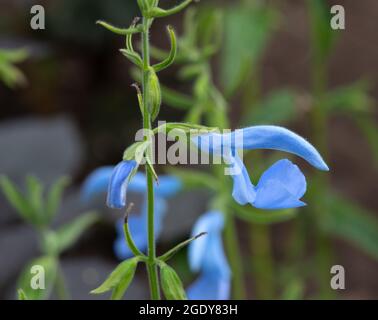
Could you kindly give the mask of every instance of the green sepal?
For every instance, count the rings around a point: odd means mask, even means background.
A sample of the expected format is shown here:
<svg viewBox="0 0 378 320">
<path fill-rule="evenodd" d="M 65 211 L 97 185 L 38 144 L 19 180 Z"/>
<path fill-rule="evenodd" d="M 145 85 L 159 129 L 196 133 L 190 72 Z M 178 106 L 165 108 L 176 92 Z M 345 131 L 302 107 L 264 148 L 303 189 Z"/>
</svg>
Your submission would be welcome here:
<svg viewBox="0 0 378 320">
<path fill-rule="evenodd" d="M 162 102 L 162 97 L 160 85 L 160 82 L 153 67 L 150 67 L 149 71 L 148 72 L 147 84 L 148 96 L 148 100 L 146 101 L 148 110 L 151 116 L 151 120 L 154 121 L 157 117 L 160 111 L 160 107 Z"/>
<path fill-rule="evenodd" d="M 165 296 L 167 300 L 187 300 L 187 297 L 181 281 L 175 270 L 163 262 L 159 261 L 160 272 L 162 289 Z"/>
<path fill-rule="evenodd" d="M 143 68 L 143 63 L 142 59 L 139 54 L 138 54 L 134 51 L 133 51 L 126 49 L 120 49 L 120 52 L 130 61 L 134 64 L 141 68 Z"/>
</svg>

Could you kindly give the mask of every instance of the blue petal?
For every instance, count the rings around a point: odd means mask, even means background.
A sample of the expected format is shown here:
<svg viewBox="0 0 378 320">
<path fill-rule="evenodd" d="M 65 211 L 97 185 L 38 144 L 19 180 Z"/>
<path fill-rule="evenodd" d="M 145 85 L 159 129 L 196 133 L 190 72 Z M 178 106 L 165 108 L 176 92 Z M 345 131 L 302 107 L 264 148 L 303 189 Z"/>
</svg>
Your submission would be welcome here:
<svg viewBox="0 0 378 320">
<path fill-rule="evenodd" d="M 159 183 L 155 188 L 156 195 L 167 198 L 171 197 L 178 193 L 182 188 L 182 183 L 180 179 L 174 176 L 164 175 L 160 176 L 159 177 Z"/>
<path fill-rule="evenodd" d="M 241 169 L 239 174 L 232 174 L 233 182 L 233 188 L 232 195 L 236 202 L 240 204 L 240 205 L 244 205 L 248 203 L 253 203 L 256 197 L 255 189 L 251 181 L 246 168 L 241 160 L 237 154 L 234 158 L 235 162 L 235 166 L 237 166 Z"/>
<path fill-rule="evenodd" d="M 230 297 L 230 278 L 223 278 L 213 274 L 209 273 L 204 273 L 192 284 L 187 288 L 187 293 L 188 299 L 193 300 L 228 300 Z"/>
<path fill-rule="evenodd" d="M 84 202 L 89 202 L 91 199 L 99 194 L 104 193 L 107 191 L 110 178 L 112 174 L 114 167 L 112 166 L 104 166 L 106 167 L 101 167 L 93 171 L 86 179 L 83 184 L 81 191 L 81 197 Z"/>
<path fill-rule="evenodd" d="M 192 236 L 198 235 L 203 232 L 207 232 L 207 235 L 199 238 L 194 241 L 190 244 L 188 249 L 189 261 L 190 266 L 193 271 L 198 271 L 202 268 L 205 257 L 206 256 L 209 242 L 209 236 L 213 233 L 217 234 L 221 232 L 223 228 L 224 222 L 223 214 L 219 212 L 215 211 L 211 211 L 206 213 L 199 218 L 195 224 L 192 230 Z"/>
<path fill-rule="evenodd" d="M 318 169 L 328 171 L 328 167 L 317 150 L 308 142 L 304 138 L 285 128 L 276 126 L 256 126 L 243 129 L 243 148 L 248 150 L 259 149 L 271 149 L 283 151 L 291 153 L 301 157 Z"/>
<path fill-rule="evenodd" d="M 204 257 L 201 270 L 206 273 L 212 274 L 222 278 L 229 277 L 231 273 L 223 247 L 222 235 L 220 232 L 214 233 L 209 234 L 207 238 L 206 254 Z"/>
<path fill-rule="evenodd" d="M 276 126 L 254 126 L 234 131 L 226 134 L 210 133 L 192 138 L 192 141 L 203 151 L 219 155 L 230 149 L 244 149 L 248 150 L 261 149 L 270 149 L 283 151 L 298 155 L 320 170 L 329 171 L 328 167 L 317 150 L 308 142 L 304 138 L 285 128 Z"/>
<path fill-rule="evenodd" d="M 164 197 L 168 198 L 175 195 L 181 190 L 182 186 L 181 180 L 174 176 L 167 175 L 159 176 L 159 184 L 154 185 L 155 192 L 157 196 Z M 146 177 L 144 173 L 138 172 L 129 183 L 128 190 L 132 192 L 145 193 L 147 186 L 146 181 Z"/>
<path fill-rule="evenodd" d="M 304 176 L 298 167 L 288 160 L 284 159 L 277 162 L 266 171 L 262 176 L 256 188 L 256 199 L 253 205 L 258 208 L 271 210 L 274 209 L 282 209 L 300 207 L 306 204 L 299 200 L 304 194 L 306 190 L 306 181 Z"/>
<path fill-rule="evenodd" d="M 137 162 L 133 160 L 131 161 L 123 161 L 116 166 L 113 171 L 110 181 L 108 190 L 107 205 L 112 208 L 121 209 L 125 207 L 126 203 L 126 196 L 127 186 L 130 177 L 133 172 L 137 166 Z"/>
</svg>

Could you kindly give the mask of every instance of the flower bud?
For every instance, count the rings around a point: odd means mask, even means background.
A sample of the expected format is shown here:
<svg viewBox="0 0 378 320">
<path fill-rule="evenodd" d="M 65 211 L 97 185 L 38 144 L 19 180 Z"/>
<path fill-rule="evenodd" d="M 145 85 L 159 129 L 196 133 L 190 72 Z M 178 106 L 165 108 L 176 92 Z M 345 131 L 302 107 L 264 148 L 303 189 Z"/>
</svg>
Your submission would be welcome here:
<svg viewBox="0 0 378 320">
<path fill-rule="evenodd" d="M 154 69 L 151 67 L 149 70 L 147 83 L 148 95 L 148 102 L 147 100 L 148 106 L 148 110 L 151 115 L 152 122 L 153 121 L 154 121 L 159 113 L 162 100 L 162 98 L 159 80 Z"/>
</svg>

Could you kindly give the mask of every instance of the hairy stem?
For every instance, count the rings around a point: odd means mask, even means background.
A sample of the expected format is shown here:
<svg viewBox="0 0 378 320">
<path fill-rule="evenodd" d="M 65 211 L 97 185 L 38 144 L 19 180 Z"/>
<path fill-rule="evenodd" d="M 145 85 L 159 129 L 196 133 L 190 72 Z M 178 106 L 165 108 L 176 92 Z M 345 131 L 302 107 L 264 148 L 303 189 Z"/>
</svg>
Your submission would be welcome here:
<svg viewBox="0 0 378 320">
<path fill-rule="evenodd" d="M 160 293 L 159 284 L 156 261 L 155 229 L 154 226 L 154 198 L 153 177 L 149 168 L 146 165 L 147 192 L 148 202 L 148 219 L 147 223 L 148 237 L 148 258 L 147 267 L 150 289 L 151 300 L 160 300 Z M 144 107 L 143 128 L 147 130 L 151 130 L 151 119 L 148 107 L 148 102 L 150 98 L 148 95 L 148 75 L 150 64 L 149 28 L 150 24 L 148 18 L 143 18 L 142 48 L 143 60 L 143 102 Z"/>
</svg>

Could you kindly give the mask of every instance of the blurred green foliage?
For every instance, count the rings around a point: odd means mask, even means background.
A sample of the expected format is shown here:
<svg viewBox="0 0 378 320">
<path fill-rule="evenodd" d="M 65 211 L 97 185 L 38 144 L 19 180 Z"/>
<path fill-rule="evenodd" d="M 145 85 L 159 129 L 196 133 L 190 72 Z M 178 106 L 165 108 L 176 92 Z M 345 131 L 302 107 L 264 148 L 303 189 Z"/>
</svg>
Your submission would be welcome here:
<svg viewBox="0 0 378 320">
<path fill-rule="evenodd" d="M 14 87 L 25 85 L 27 81 L 24 75 L 15 65 L 15 64 L 23 62 L 28 56 L 26 49 L 0 49 L 0 80 L 6 85 L 11 88 L 16 88 Z"/>
<path fill-rule="evenodd" d="M 19 291 L 19 299 L 25 299 L 38 300 L 48 298 L 54 288 L 58 296 L 63 299 L 68 298 L 59 261 L 59 257 L 61 253 L 72 247 L 83 233 L 98 220 L 98 216 L 93 212 L 84 213 L 73 221 L 68 223 L 57 229 L 53 230 L 50 225 L 58 213 L 64 189 L 67 187 L 69 180 L 64 177 L 55 182 L 44 197 L 44 187 L 40 181 L 33 176 L 26 177 L 26 193 L 21 193 L 15 185 L 6 176 L 0 176 L 0 187 L 9 202 L 24 221 L 32 226 L 36 231 L 39 237 L 42 256 L 35 259 L 26 265 L 18 280 L 18 286 L 21 290 L 21 295 Z M 36 276 L 32 271 L 32 266 L 40 266 L 44 268 L 45 282 L 44 280 L 45 288 L 37 289 L 31 287 L 31 280 Z"/>
</svg>

